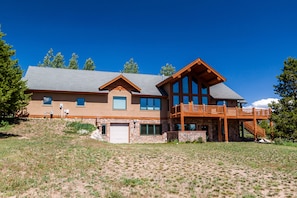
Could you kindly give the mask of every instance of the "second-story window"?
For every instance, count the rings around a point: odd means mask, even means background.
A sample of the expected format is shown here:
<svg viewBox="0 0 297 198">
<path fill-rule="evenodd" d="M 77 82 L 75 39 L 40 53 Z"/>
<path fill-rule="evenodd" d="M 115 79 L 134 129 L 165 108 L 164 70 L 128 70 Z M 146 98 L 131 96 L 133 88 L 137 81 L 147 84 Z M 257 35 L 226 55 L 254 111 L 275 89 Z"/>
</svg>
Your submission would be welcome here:
<svg viewBox="0 0 297 198">
<path fill-rule="evenodd" d="M 160 110 L 161 108 L 161 99 L 159 98 L 140 98 L 140 109 L 143 110 Z"/>
<path fill-rule="evenodd" d="M 116 110 L 126 110 L 127 108 L 126 97 L 116 96 L 114 96 L 113 99 L 113 109 Z"/>
</svg>

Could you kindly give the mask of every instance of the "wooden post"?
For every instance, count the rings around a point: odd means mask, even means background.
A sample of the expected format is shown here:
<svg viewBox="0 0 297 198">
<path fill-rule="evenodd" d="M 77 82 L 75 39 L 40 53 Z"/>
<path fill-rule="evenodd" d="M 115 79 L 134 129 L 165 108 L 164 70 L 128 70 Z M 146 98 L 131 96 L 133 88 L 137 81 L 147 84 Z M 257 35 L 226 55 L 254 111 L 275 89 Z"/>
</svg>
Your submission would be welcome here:
<svg viewBox="0 0 297 198">
<path fill-rule="evenodd" d="M 180 103 L 180 115 L 181 127 L 181 131 L 184 131 L 185 130 L 184 125 L 184 108 L 183 103 Z"/>
<path fill-rule="evenodd" d="M 253 108 L 253 118 L 254 132 L 254 137 L 256 141 L 257 139 L 257 125 L 256 114 L 256 110 L 257 109 Z"/>
<path fill-rule="evenodd" d="M 228 125 L 227 114 L 227 110 L 226 105 L 223 106 L 224 110 L 224 126 L 225 138 L 225 142 L 228 142 L 229 141 L 228 136 Z"/>
<path fill-rule="evenodd" d="M 218 141 L 221 142 L 222 142 L 222 125 L 221 118 L 219 118 L 218 123 Z"/>
<path fill-rule="evenodd" d="M 274 130 L 273 126 L 274 128 L 273 123 L 271 119 L 269 120 L 270 122 L 270 131 L 272 141 L 274 138 Z"/>
</svg>

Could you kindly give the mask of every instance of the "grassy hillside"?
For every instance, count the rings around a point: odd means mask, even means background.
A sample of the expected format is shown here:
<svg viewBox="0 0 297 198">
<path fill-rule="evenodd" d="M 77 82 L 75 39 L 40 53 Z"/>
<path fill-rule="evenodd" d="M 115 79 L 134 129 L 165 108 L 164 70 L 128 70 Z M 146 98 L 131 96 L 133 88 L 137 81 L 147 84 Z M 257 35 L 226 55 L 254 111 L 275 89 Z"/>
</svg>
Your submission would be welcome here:
<svg viewBox="0 0 297 198">
<path fill-rule="evenodd" d="M 0 146 L 0 197 L 116 197 L 263 197 L 296 197 L 297 175 L 297 147 L 292 147 L 252 143 L 214 143 L 192 144 L 150 144 L 116 145 L 93 140 L 86 136 L 63 132 L 66 126 L 66 121 L 60 120 L 45 120 L 41 119 L 22 122 L 6 131 L 1 131 Z"/>
</svg>

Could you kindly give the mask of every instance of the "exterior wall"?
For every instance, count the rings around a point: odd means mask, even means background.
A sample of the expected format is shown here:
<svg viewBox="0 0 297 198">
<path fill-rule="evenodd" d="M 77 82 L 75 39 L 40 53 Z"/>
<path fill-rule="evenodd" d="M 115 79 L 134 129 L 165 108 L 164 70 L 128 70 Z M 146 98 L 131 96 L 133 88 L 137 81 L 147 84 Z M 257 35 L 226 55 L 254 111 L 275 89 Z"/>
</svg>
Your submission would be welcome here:
<svg viewBox="0 0 297 198">
<path fill-rule="evenodd" d="M 124 89 L 122 90 L 113 90 L 108 94 L 83 94 L 47 92 L 33 92 L 32 99 L 27 107 L 27 110 L 29 114 L 29 117 L 49 117 L 51 112 L 53 113 L 53 117 L 57 118 L 61 117 L 76 118 L 105 118 L 118 118 L 135 119 L 140 118 L 155 119 L 166 118 L 168 113 L 167 112 L 167 100 L 163 98 L 161 103 L 162 105 L 161 110 L 140 110 L 140 96 L 132 96 L 131 93 Z M 127 110 L 113 110 L 113 96 L 125 96 L 127 101 Z M 52 96 L 52 105 L 43 105 L 43 96 Z M 76 106 L 76 98 L 85 98 L 85 106 Z M 63 112 L 67 109 L 69 110 L 69 114 L 67 115 Z M 63 104 L 63 108 L 64 109 L 60 110 L 60 104 Z"/>
<path fill-rule="evenodd" d="M 168 127 L 167 121 L 153 120 L 141 120 L 121 119 L 97 119 L 97 124 L 99 128 L 99 132 L 103 133 L 102 132 L 102 126 L 105 125 L 106 127 L 106 134 L 101 136 L 105 141 L 109 142 L 110 138 L 110 127 L 111 123 L 128 123 L 129 125 L 129 143 L 163 143 L 167 141 L 166 130 L 167 132 L 167 125 Z M 162 135 L 140 135 L 140 125 L 143 124 L 162 124 L 162 127 L 163 131 Z"/>
</svg>

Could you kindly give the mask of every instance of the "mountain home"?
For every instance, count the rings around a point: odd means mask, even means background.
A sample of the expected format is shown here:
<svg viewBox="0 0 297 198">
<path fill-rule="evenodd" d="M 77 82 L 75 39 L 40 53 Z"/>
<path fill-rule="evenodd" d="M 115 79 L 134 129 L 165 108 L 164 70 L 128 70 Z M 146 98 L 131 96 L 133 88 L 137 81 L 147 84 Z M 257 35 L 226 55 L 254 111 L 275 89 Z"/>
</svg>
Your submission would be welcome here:
<svg viewBox="0 0 297 198">
<path fill-rule="evenodd" d="M 201 137 L 206 141 L 240 141 L 240 129 L 247 128 L 256 136 L 264 134 L 257 125 L 257 121 L 263 119 L 269 119 L 271 111 L 267 109 L 247 109 L 241 108 L 241 104 L 245 99 L 224 84 L 226 79 L 201 59 L 197 59 L 169 77 L 154 75 L 93 71 L 35 67 L 30 66 L 24 78 L 27 82 L 28 92 L 32 93 L 32 99 L 27 107 L 28 117 L 37 118 L 51 117 L 56 118 L 70 118 L 87 120 L 97 125 L 104 140 L 113 143 L 146 143 L 165 142 L 173 137 L 183 141 L 193 141 Z"/>
</svg>

